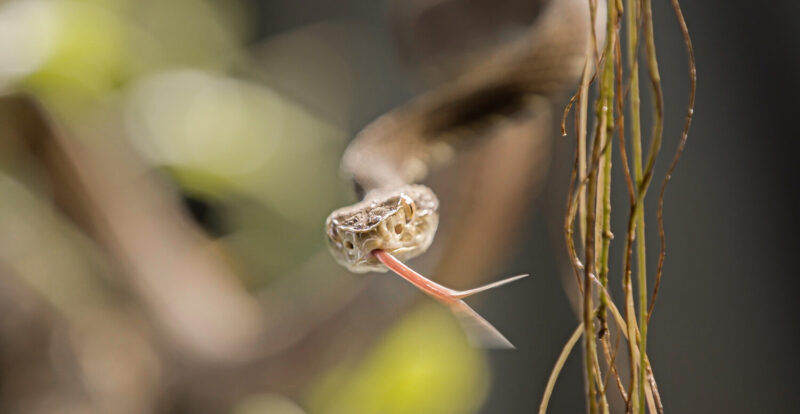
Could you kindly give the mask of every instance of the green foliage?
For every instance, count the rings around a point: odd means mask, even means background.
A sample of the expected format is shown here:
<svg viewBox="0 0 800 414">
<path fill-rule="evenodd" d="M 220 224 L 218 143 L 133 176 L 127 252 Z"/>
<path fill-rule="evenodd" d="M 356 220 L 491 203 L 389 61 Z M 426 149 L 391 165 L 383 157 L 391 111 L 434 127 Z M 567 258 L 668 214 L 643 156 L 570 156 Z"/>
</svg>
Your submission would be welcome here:
<svg viewBox="0 0 800 414">
<path fill-rule="evenodd" d="M 426 304 L 419 307 L 407 315 L 383 337 L 374 349 L 363 359 L 354 364 L 345 364 L 333 370 L 312 392 L 310 413 L 341 414 L 359 413 L 364 414 L 457 414 L 474 411 L 485 396 L 487 385 L 486 377 L 487 371 L 483 353 L 471 347 L 464 337 L 459 325 L 445 309 L 439 306 Z"/>
</svg>

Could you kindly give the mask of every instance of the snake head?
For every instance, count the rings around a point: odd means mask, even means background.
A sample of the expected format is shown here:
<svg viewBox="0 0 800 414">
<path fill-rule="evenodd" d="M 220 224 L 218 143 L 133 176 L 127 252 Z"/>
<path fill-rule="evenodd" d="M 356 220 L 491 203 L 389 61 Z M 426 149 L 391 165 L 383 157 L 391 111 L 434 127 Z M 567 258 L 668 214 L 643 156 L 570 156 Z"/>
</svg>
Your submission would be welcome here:
<svg viewBox="0 0 800 414">
<path fill-rule="evenodd" d="M 353 272 L 360 273 L 375 271 L 384 272 L 388 270 L 371 252 L 376 249 L 385 250 L 401 260 L 406 260 L 417 256 L 426 251 L 432 242 L 438 225 L 438 200 L 432 190 L 422 185 L 408 185 L 389 190 L 381 189 L 370 191 L 362 202 L 350 206 L 341 208 L 331 213 L 326 221 L 326 229 L 328 245 L 336 261 Z"/>
</svg>

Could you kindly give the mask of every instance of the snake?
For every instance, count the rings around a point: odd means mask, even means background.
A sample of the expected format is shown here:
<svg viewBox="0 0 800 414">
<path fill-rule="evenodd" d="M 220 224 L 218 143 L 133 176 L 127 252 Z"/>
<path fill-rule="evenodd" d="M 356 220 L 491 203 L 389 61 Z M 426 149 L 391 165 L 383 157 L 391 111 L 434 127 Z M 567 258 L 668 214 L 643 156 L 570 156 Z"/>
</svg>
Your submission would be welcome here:
<svg viewBox="0 0 800 414">
<path fill-rule="evenodd" d="M 520 37 L 483 53 L 480 59 L 454 78 L 375 119 L 359 132 L 346 148 L 341 161 L 341 170 L 354 184 L 361 201 L 335 210 L 326 218 L 325 227 L 327 245 L 335 260 L 351 272 L 360 273 L 393 271 L 427 294 L 450 307 L 462 323 L 470 340 L 478 346 L 506 348 L 513 347 L 503 335 L 462 300 L 466 297 L 527 276 L 518 276 L 466 291 L 456 291 L 440 285 L 409 268 L 403 262 L 425 253 L 432 243 L 439 223 L 439 199 L 431 188 L 422 184 L 431 171 L 453 161 L 464 148 L 481 139 L 491 139 L 493 132 L 507 120 L 524 113 L 537 101 L 557 102 L 571 88 L 577 84 L 586 63 L 587 47 L 591 44 L 589 2 L 585 0 L 551 0 Z M 605 23 L 596 17 L 596 27 L 603 27 Z"/>
</svg>

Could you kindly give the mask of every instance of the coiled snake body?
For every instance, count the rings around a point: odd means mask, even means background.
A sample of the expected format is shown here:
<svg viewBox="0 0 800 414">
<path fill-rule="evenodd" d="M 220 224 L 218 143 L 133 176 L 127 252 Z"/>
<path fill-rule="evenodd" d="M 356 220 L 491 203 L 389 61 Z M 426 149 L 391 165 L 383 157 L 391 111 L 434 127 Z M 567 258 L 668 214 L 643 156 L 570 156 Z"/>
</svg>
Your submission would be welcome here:
<svg viewBox="0 0 800 414">
<path fill-rule="evenodd" d="M 447 162 L 457 155 L 459 148 L 473 139 L 487 139 L 492 136 L 492 129 L 505 119 L 525 112 L 537 101 L 553 102 L 575 85 L 583 68 L 590 31 L 588 3 L 584 0 L 552 0 L 523 37 L 485 55 L 483 59 L 452 81 L 375 120 L 360 132 L 348 147 L 342 159 L 342 169 L 364 194 L 362 202 L 333 211 L 326 222 L 328 245 L 336 261 L 354 272 L 384 272 L 391 269 L 405 277 L 424 291 L 451 306 L 467 325 L 477 325 L 479 329 L 467 328 L 471 338 L 490 346 L 510 346 L 509 342 L 460 299 L 483 288 L 465 292 L 450 291 L 422 277 L 398 263 L 424 253 L 432 243 L 438 224 L 439 202 L 432 189 L 416 183 L 424 179 L 430 169 Z M 595 27 L 602 27 L 604 22 L 598 20 Z"/>
</svg>

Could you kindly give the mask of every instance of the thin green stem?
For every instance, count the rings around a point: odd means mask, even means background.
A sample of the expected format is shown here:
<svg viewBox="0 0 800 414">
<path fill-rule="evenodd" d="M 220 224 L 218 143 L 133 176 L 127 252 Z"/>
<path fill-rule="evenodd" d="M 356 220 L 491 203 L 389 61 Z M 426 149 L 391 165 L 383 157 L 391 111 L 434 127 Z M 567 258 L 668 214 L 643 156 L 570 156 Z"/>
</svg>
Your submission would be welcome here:
<svg viewBox="0 0 800 414">
<path fill-rule="evenodd" d="M 640 204 L 636 210 L 637 226 L 637 232 L 636 241 L 639 296 L 639 320 L 641 340 L 639 344 L 640 363 L 639 378 L 639 401 L 642 401 L 644 396 L 645 380 L 644 357 L 646 353 L 647 323 L 646 313 L 647 307 L 647 292 L 646 273 L 645 240 L 644 217 L 643 209 Z M 644 405 L 640 405 L 640 414 L 644 414 Z"/>
<path fill-rule="evenodd" d="M 638 59 L 637 46 L 638 28 L 637 22 L 639 7 L 637 0 L 627 0 L 626 6 L 628 13 L 626 21 L 627 35 L 627 53 L 630 75 L 629 107 L 631 123 L 630 129 L 635 186 L 640 189 L 642 175 L 642 157 L 640 111 L 640 100 L 638 74 Z M 625 312 L 628 328 L 628 335 L 632 336 L 632 320 L 634 316 L 632 287 L 630 270 L 631 254 L 631 246 L 634 234 L 630 224 L 636 223 L 637 200 L 633 200 L 626 241 L 625 268 L 623 282 L 625 294 Z M 628 408 L 632 413 L 640 410 L 642 382 L 635 372 L 634 355 L 635 341 L 629 341 L 629 356 L 631 360 L 630 377 L 630 385 Z M 640 246 L 643 252 L 644 244 L 644 225 L 638 227 Z"/>
<path fill-rule="evenodd" d="M 599 179 L 601 187 L 598 191 L 598 213 L 601 218 L 595 227 L 597 244 L 596 248 L 600 251 L 597 266 L 601 282 L 604 288 L 608 286 L 609 257 L 610 243 L 612 236 L 610 226 L 611 204 L 611 151 L 613 143 L 614 119 L 614 79 L 616 60 L 606 55 L 606 62 L 604 66 L 602 76 L 603 100 L 601 104 L 604 108 L 601 114 L 604 118 L 602 122 L 606 128 L 599 137 L 604 147 L 601 159 L 602 167 L 599 172 Z M 600 332 L 597 337 L 602 341 L 608 330 L 606 315 L 607 302 L 611 299 L 606 295 L 605 290 L 601 290 L 599 294 L 600 304 L 598 312 L 598 319 L 600 323 Z M 604 409 L 608 408 L 605 383 L 601 393 L 601 401 Z M 617 44 L 616 30 L 610 41 L 613 54 Z M 609 373 L 613 371 L 613 362 L 609 361 Z"/>
<path fill-rule="evenodd" d="M 613 141 L 614 123 L 614 102 L 615 60 L 607 56 L 602 75 L 602 87 L 605 93 L 601 93 L 603 110 L 601 115 L 605 117 L 604 122 L 606 130 L 600 135 L 604 148 L 601 163 L 600 179 L 602 183 L 602 192 L 599 196 L 598 206 L 601 210 L 602 224 L 596 228 L 599 234 L 598 240 L 602 240 L 598 264 L 599 278 L 604 287 L 607 287 L 609 268 L 608 264 L 610 245 L 612 236 L 610 224 L 611 208 L 611 168 L 612 164 L 611 149 Z M 601 322 L 601 332 L 607 331 L 606 320 L 606 310 L 608 298 L 604 292 L 600 292 L 600 308 L 598 316 Z M 616 48 L 616 38 L 615 33 L 611 39 L 611 54 Z"/>
<path fill-rule="evenodd" d="M 594 377 L 593 362 L 595 358 L 596 348 L 593 319 L 593 286 L 590 279 L 595 273 L 595 231 L 588 231 L 595 228 L 598 176 L 598 169 L 592 168 L 588 175 L 586 239 L 584 244 L 585 256 L 583 294 L 583 313 L 585 352 L 585 362 L 587 385 L 588 404 L 589 414 L 597 413 L 595 382 Z M 593 144 L 592 157 L 595 165 L 595 158 L 599 161 L 601 149 L 601 134 L 596 134 Z M 605 127 L 603 123 L 606 117 L 602 117 L 598 127 L 598 131 L 604 131 Z"/>
<path fill-rule="evenodd" d="M 540 414 L 545 414 L 558 377 L 570 354 L 575 345 L 581 337 L 584 330 L 583 323 L 580 323 L 567 342 L 564 346 L 549 377 L 538 412 Z"/>
<path fill-rule="evenodd" d="M 611 142 L 610 135 L 613 131 L 614 60 L 617 20 L 617 1 L 609 0 L 607 6 L 606 43 L 603 53 L 603 59 L 597 111 L 598 127 L 593 144 L 592 157 L 594 166 L 595 160 L 603 165 L 602 169 L 593 169 L 589 172 L 586 226 L 584 289 L 584 319 L 589 407 L 590 414 L 596 412 L 595 390 L 591 365 L 597 361 L 596 339 L 592 322 L 592 284 L 590 279 L 599 270 L 607 279 L 608 245 L 610 238 L 606 238 L 605 234 L 610 234 L 610 177 L 611 159 L 610 154 Z M 608 405 L 604 387 L 598 383 L 601 407 L 607 409 Z M 605 303 L 608 299 L 604 291 L 600 291 L 600 303 Z M 598 364 L 597 380 L 602 381 Z M 599 214 L 602 221 L 597 220 Z"/>
<path fill-rule="evenodd" d="M 663 131 L 663 95 L 655 48 L 651 0 L 643 0 L 644 32 L 653 100 L 654 123 L 649 153 L 646 166 L 639 189 L 640 195 L 638 202 L 639 240 L 637 245 L 639 276 L 639 310 L 641 337 L 640 344 L 640 360 L 639 380 L 642 385 L 640 392 L 640 400 L 644 394 L 644 382 L 647 375 L 645 364 L 648 322 L 647 317 L 647 297 L 644 228 L 644 215 L 642 206 L 647 189 L 653 176 L 655 161 L 660 150 Z M 638 413 L 645 414 L 643 405 Z"/>
</svg>

